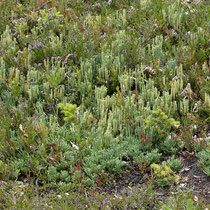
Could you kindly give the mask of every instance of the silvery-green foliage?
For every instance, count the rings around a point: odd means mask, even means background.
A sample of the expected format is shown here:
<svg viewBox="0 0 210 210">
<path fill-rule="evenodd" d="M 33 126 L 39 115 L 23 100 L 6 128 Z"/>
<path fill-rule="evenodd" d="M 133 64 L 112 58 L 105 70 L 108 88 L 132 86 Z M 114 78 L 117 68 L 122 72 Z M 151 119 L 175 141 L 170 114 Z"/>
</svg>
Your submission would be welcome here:
<svg viewBox="0 0 210 210">
<path fill-rule="evenodd" d="M 5 63 L 3 57 L 1 57 L 0 60 L 0 80 L 2 81 L 6 79 L 6 68 Z"/>
<path fill-rule="evenodd" d="M 183 165 L 180 159 L 175 159 L 174 155 L 173 157 L 169 158 L 166 162 L 167 165 L 175 172 L 179 172 L 180 170 L 183 166 Z"/>
<path fill-rule="evenodd" d="M 163 9 L 163 19 L 168 23 L 175 29 L 179 31 L 182 30 L 182 20 L 184 13 L 184 9 L 181 7 L 180 2 L 179 0 L 174 3 L 170 5 L 165 9 Z"/>
<path fill-rule="evenodd" d="M 202 148 L 203 149 L 199 151 L 197 155 L 198 159 L 198 164 L 201 168 L 202 171 L 209 176 L 210 176 L 210 171 L 209 160 L 210 150 L 209 152 L 210 144 L 210 139 L 209 137 L 205 139 L 205 141 L 201 141 L 200 143 L 202 142 L 202 144 L 200 144 L 200 149 Z"/>
<path fill-rule="evenodd" d="M 48 179 L 50 182 L 56 182 L 57 181 L 59 177 L 59 173 L 57 172 L 56 167 L 52 166 L 51 165 L 48 169 L 47 173 Z"/>
<path fill-rule="evenodd" d="M 2 47 L 7 50 L 8 54 L 12 55 L 12 53 L 14 53 L 16 51 L 17 47 L 17 42 L 15 38 L 14 39 L 11 33 L 10 28 L 11 27 L 7 26 L 5 31 L 4 32 L 1 36 L 0 43 L 1 43 L 1 47 Z"/>
<path fill-rule="evenodd" d="M 177 146 L 175 142 L 172 138 L 173 137 L 169 136 L 160 144 L 160 150 L 164 153 L 169 155 L 173 154 L 175 155 L 178 151 L 178 150 Z"/>
<path fill-rule="evenodd" d="M 162 60 L 160 59 L 164 58 L 164 53 L 162 49 L 163 40 L 163 36 L 157 36 L 157 38 L 156 36 L 154 40 L 153 38 L 152 50 L 152 54 L 154 59 L 157 60 Z"/>
</svg>

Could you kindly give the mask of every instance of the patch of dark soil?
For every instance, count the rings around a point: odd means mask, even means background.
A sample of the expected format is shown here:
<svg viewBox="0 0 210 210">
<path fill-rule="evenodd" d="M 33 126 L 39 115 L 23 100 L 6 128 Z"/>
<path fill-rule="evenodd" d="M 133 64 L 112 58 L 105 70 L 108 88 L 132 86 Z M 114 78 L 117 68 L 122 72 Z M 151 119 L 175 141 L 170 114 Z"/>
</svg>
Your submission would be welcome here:
<svg viewBox="0 0 210 210">
<path fill-rule="evenodd" d="M 136 167 L 134 167 L 130 169 L 125 171 L 117 177 L 114 178 L 114 185 L 112 182 L 111 186 L 106 185 L 103 189 L 104 192 L 109 194 L 115 192 L 113 193 L 119 192 L 117 193 L 121 192 L 130 186 L 134 186 L 139 184 L 143 184 L 147 178 L 149 176 L 146 174 L 141 174 L 140 170 Z M 114 186 L 114 188 L 112 187 Z"/>
<path fill-rule="evenodd" d="M 203 173 L 201 169 L 197 164 L 197 160 L 194 155 L 190 156 L 184 151 L 181 156 L 182 156 L 184 165 L 183 169 L 179 172 L 180 177 L 180 181 L 176 186 L 160 187 L 155 185 L 156 199 L 160 201 L 166 201 L 169 197 L 169 193 L 173 188 L 173 192 L 176 193 L 176 189 L 181 186 L 184 192 L 185 191 L 191 190 L 194 196 L 202 197 L 205 203 L 210 203 L 210 177 Z M 136 188 L 145 189 L 142 185 L 147 186 L 147 182 L 151 177 L 151 173 L 146 173 L 142 174 L 138 167 L 134 167 L 123 172 L 119 177 L 114 178 L 115 182 L 109 185 L 110 186 L 106 185 L 102 190 L 106 194 L 113 194 L 117 197 L 123 194 L 127 196 L 127 197 L 132 196 Z"/>
<path fill-rule="evenodd" d="M 190 156 L 185 152 L 183 152 L 184 163 L 184 167 L 183 168 L 180 172 L 180 175 L 182 179 L 188 188 L 192 188 L 193 191 L 192 191 L 194 195 L 199 195 L 204 198 L 204 200 L 208 203 L 210 203 L 210 177 L 205 174 L 197 164 L 197 160 L 195 156 Z"/>
</svg>

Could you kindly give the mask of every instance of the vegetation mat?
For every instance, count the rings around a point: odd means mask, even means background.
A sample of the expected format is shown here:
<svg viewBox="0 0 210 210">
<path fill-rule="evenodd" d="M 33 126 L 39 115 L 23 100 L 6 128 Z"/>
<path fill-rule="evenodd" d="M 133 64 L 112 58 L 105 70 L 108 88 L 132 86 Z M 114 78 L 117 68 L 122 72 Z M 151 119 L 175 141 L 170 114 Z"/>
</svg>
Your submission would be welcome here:
<svg viewBox="0 0 210 210">
<path fill-rule="evenodd" d="M 103 0 L 48 0 L 15 0 L 0 0 L 0 185 L 0 208 L 7 209 L 149 209 L 208 209 L 210 200 L 210 160 L 209 109 L 210 99 L 209 76 L 209 6 L 207 1 L 197 0 Z"/>
</svg>

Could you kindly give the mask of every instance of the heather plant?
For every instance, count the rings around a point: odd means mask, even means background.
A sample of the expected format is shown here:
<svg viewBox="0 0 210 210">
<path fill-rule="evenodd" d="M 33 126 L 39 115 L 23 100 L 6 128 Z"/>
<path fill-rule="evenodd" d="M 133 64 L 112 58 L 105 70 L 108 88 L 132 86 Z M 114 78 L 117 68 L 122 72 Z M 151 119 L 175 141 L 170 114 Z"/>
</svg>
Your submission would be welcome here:
<svg viewBox="0 0 210 210">
<path fill-rule="evenodd" d="M 195 136 L 193 140 L 193 146 L 195 151 L 198 152 L 202 151 L 204 149 L 208 148 L 208 143 L 209 145 L 208 141 L 209 143 L 209 138 L 198 138 Z"/>
</svg>

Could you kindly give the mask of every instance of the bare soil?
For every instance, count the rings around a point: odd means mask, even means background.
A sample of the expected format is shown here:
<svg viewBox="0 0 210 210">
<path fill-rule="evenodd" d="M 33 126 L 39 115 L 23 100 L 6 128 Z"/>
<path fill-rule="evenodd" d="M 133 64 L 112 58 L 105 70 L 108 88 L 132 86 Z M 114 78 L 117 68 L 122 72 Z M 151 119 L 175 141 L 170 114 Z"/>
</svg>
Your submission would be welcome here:
<svg viewBox="0 0 210 210">
<path fill-rule="evenodd" d="M 172 188 L 175 195 L 176 193 L 176 189 L 181 186 L 183 190 L 187 192 L 187 191 L 191 190 L 194 196 L 196 202 L 196 198 L 202 198 L 204 204 L 210 204 L 210 177 L 205 174 L 197 164 L 197 160 L 195 156 L 189 156 L 186 152 L 182 152 L 184 166 L 180 172 L 180 182 L 175 186 L 171 186 L 163 187 L 155 186 L 155 191 L 157 196 L 156 199 L 160 201 L 165 201 L 169 199 L 169 193 Z M 134 194 L 137 187 L 143 190 L 143 184 L 147 183 L 151 176 L 150 173 L 141 174 L 141 173 L 138 167 L 134 167 L 131 169 L 123 172 L 121 176 L 115 179 L 115 184 L 111 186 L 106 186 L 101 190 L 107 194 L 114 194 L 117 198 L 123 194 L 129 197 Z"/>
</svg>

